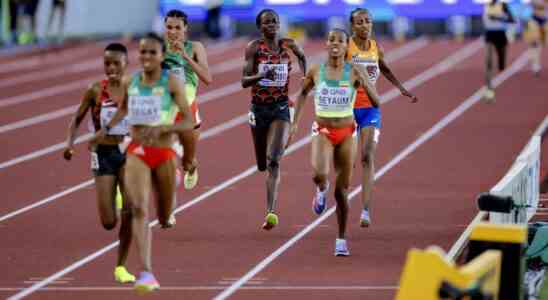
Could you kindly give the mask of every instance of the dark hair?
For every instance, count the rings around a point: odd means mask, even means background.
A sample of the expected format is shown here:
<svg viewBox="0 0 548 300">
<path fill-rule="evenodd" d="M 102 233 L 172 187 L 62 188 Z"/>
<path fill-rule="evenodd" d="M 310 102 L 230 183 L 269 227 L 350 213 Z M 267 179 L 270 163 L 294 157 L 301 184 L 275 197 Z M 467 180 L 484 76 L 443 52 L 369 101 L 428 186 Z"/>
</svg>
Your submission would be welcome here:
<svg viewBox="0 0 548 300">
<path fill-rule="evenodd" d="M 350 17 L 349 19 L 351 24 L 353 23 L 354 15 L 360 13 L 365 13 L 371 16 L 371 15 L 368 9 L 364 8 L 356 8 L 350 13 Z"/>
<path fill-rule="evenodd" d="M 329 33 L 333 32 L 337 32 L 342 33 L 345 35 L 347 43 L 349 42 L 350 36 L 349 34 L 346 30 L 338 28 L 333 28 L 328 31 L 328 36 L 329 34 Z"/>
<path fill-rule="evenodd" d="M 164 22 L 166 22 L 169 17 L 182 19 L 184 25 L 188 25 L 188 18 L 187 14 L 180 10 L 174 9 L 169 11 L 168 12 L 164 18 Z"/>
<path fill-rule="evenodd" d="M 126 47 L 123 44 L 119 43 L 110 43 L 105 47 L 104 51 L 110 51 L 119 52 L 125 55 L 126 56 L 128 55 L 128 51 Z"/>
<path fill-rule="evenodd" d="M 162 52 L 165 53 L 166 51 L 166 46 L 164 42 L 164 39 L 155 33 L 150 32 L 152 33 L 147 33 L 142 39 L 154 40 L 155 41 L 159 43 L 162 47 Z"/>
<path fill-rule="evenodd" d="M 276 16 L 276 17 L 279 21 L 279 16 L 274 10 L 270 9 L 263 9 L 257 14 L 256 19 L 256 24 L 257 28 L 260 28 L 261 20 L 262 15 L 266 13 L 270 13 Z"/>
</svg>

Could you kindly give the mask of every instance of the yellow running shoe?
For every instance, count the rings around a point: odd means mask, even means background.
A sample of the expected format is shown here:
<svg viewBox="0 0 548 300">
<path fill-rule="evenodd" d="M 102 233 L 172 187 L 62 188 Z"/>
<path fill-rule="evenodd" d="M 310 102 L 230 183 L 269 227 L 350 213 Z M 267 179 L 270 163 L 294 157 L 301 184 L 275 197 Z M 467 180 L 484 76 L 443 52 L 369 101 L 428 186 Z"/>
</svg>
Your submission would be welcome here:
<svg viewBox="0 0 548 300">
<path fill-rule="evenodd" d="M 123 206 L 123 198 L 121 193 L 120 190 L 119 186 L 117 185 L 116 191 L 115 202 L 115 206 L 116 210 L 122 210 Z"/>
<path fill-rule="evenodd" d="M 271 212 L 267 214 L 265 218 L 265 222 L 262 226 L 263 229 L 266 230 L 270 230 L 275 227 L 278 223 L 278 216 L 275 214 Z"/>
<path fill-rule="evenodd" d="M 135 276 L 128 272 L 124 266 L 117 266 L 114 272 L 115 280 L 120 283 L 126 283 L 135 282 L 136 278 Z"/>
<path fill-rule="evenodd" d="M 196 185 L 198 181 L 198 171 L 196 167 L 192 173 L 188 172 L 185 172 L 184 179 L 184 185 L 185 189 L 189 190 L 193 189 Z"/>
</svg>

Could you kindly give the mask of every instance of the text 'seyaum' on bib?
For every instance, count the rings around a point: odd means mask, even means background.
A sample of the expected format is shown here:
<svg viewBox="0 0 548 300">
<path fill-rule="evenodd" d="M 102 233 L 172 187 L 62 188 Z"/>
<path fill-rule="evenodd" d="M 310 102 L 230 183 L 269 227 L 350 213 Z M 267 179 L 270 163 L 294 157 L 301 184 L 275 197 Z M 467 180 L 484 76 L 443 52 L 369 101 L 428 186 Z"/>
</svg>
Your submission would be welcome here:
<svg viewBox="0 0 548 300">
<path fill-rule="evenodd" d="M 128 106 L 128 114 L 131 125 L 153 125 L 161 121 L 161 108 L 162 100 L 160 96 L 130 96 Z"/>
</svg>

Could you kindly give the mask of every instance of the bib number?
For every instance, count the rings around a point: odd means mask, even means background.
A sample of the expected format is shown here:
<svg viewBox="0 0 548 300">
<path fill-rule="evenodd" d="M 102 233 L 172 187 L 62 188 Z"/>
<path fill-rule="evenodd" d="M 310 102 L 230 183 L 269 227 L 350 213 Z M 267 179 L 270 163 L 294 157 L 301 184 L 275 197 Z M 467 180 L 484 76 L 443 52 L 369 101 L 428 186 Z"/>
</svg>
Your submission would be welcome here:
<svg viewBox="0 0 548 300">
<path fill-rule="evenodd" d="M 134 125 L 153 125 L 161 121 L 161 96 L 132 96 L 129 98 L 128 109 L 128 114 L 130 123 Z"/>
<path fill-rule="evenodd" d="M 101 126 L 102 128 L 106 127 L 107 124 L 109 124 L 113 117 L 116 113 L 117 112 L 117 108 L 113 107 L 102 107 L 101 109 L 100 116 Z M 127 119 L 128 118 L 124 118 L 115 126 L 111 128 L 107 134 L 112 135 L 127 135 L 129 132 L 129 125 Z"/>
<path fill-rule="evenodd" d="M 286 85 L 288 77 L 288 64 L 259 64 L 258 68 L 260 73 L 265 73 L 270 70 L 274 70 L 275 75 L 274 76 L 274 80 L 266 79 L 262 79 L 258 82 L 261 86 L 270 87 L 282 87 Z"/>
<path fill-rule="evenodd" d="M 96 152 L 91 152 L 91 170 L 97 171 L 98 169 L 99 171 L 99 161 L 98 156 Z"/>
<path fill-rule="evenodd" d="M 340 87 L 328 87 L 324 86 L 318 89 L 318 98 L 317 107 L 319 111 L 335 112 L 344 111 L 352 108 L 353 104 L 351 100 L 351 92 L 350 88 Z"/>
</svg>

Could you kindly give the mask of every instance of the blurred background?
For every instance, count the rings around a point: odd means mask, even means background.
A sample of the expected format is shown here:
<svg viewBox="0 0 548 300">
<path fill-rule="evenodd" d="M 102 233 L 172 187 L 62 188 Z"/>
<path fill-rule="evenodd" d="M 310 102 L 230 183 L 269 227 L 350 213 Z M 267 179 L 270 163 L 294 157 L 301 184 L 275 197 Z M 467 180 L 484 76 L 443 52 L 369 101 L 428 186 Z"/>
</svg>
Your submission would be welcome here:
<svg viewBox="0 0 548 300">
<path fill-rule="evenodd" d="M 481 13 L 485 0 L 274 0 L 135 0 L 129 1 L 115 0 L 0 0 L 2 29 L 1 36 L 2 46 L 7 47 L 18 45 L 56 43 L 69 40 L 138 35 L 152 30 L 161 31 L 162 19 L 166 12 L 175 8 L 185 11 L 189 16 L 191 23 L 191 33 L 194 38 L 227 39 L 237 36 L 256 33 L 254 22 L 256 14 L 265 7 L 273 8 L 280 14 L 283 34 L 304 35 L 313 37 L 322 36 L 330 27 L 346 27 L 349 12 L 356 7 L 367 7 L 375 18 L 375 35 L 401 38 L 420 35 L 442 35 L 455 34 L 463 36 L 476 36 L 482 34 Z M 524 20 L 531 15 L 530 0 L 512 0 L 508 2 L 514 15 Z M 510 32 L 520 33 L 522 27 L 519 22 Z"/>
</svg>

